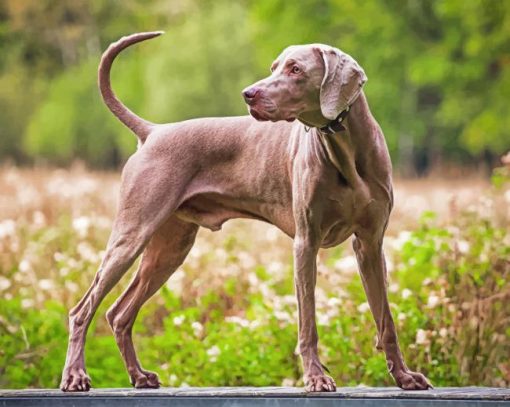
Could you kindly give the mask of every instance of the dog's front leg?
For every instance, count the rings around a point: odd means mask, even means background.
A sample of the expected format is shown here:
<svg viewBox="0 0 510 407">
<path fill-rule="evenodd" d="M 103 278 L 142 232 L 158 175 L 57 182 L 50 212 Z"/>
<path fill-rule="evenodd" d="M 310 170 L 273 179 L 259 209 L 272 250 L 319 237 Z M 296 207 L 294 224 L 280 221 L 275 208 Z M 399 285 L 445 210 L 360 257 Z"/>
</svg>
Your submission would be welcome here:
<svg viewBox="0 0 510 407">
<path fill-rule="evenodd" d="M 318 336 L 315 317 L 315 297 L 314 293 L 315 289 L 317 269 L 316 268 L 316 257 L 319 247 L 318 238 L 307 232 L 296 236 L 294 242 L 294 266 L 295 284 L 298 306 L 298 326 L 299 332 L 298 345 L 303 364 L 305 389 L 310 392 L 331 391 L 335 391 L 336 387 L 334 380 L 325 374 L 321 363 L 318 356 Z"/>
<path fill-rule="evenodd" d="M 389 371 L 399 386 L 406 390 L 425 390 L 432 387 L 425 376 L 420 373 L 410 371 L 404 361 L 399 345 L 395 325 L 391 313 L 387 296 L 387 275 L 385 261 L 382 246 L 382 236 L 378 238 L 370 235 L 362 237 L 358 236 L 353 240 L 353 245 L 359 265 L 362 281 L 378 332 L 377 348 L 384 350 Z"/>
</svg>

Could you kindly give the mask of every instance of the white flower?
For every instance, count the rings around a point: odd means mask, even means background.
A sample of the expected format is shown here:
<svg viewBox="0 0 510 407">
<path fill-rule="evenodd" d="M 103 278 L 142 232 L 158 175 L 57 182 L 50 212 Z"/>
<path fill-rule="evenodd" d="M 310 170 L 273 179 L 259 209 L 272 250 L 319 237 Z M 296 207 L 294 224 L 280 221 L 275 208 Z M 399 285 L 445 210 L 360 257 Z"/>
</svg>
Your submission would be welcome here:
<svg viewBox="0 0 510 407">
<path fill-rule="evenodd" d="M 275 274 L 283 272 L 285 267 L 283 263 L 279 262 L 272 262 L 268 265 L 267 270 L 270 274 Z"/>
<path fill-rule="evenodd" d="M 172 385 L 176 383 L 178 381 L 178 377 L 174 374 L 171 374 L 169 377 L 169 381 Z"/>
<path fill-rule="evenodd" d="M 266 232 L 266 239 L 271 242 L 275 242 L 278 238 L 280 236 L 281 236 L 280 232 L 277 228 L 271 227 L 273 228 L 269 228 Z"/>
<path fill-rule="evenodd" d="M 459 252 L 463 254 L 465 254 L 469 252 L 470 246 L 469 242 L 468 242 L 464 240 L 461 240 L 457 242 L 457 247 Z"/>
<path fill-rule="evenodd" d="M 401 312 L 401 313 L 398 314 L 397 318 L 399 321 L 403 321 L 407 318 L 406 314 Z"/>
<path fill-rule="evenodd" d="M 419 328 L 416 334 L 416 338 L 415 340 L 416 344 L 420 345 L 424 345 L 428 344 L 427 334 L 425 330 Z"/>
<path fill-rule="evenodd" d="M 181 326 L 185 319 L 185 316 L 183 315 L 178 316 L 174 317 L 173 322 L 175 326 Z"/>
<path fill-rule="evenodd" d="M 291 322 L 292 319 L 289 313 L 285 311 L 274 311 L 274 315 L 278 320 L 287 322 Z"/>
<path fill-rule="evenodd" d="M 48 279 L 43 279 L 39 281 L 39 287 L 43 290 L 51 290 L 53 287 L 54 289 L 54 282 Z"/>
<path fill-rule="evenodd" d="M 409 298 L 412 294 L 412 291 L 406 288 L 402 290 L 402 298 L 405 299 Z"/>
<path fill-rule="evenodd" d="M 398 292 L 399 286 L 397 283 L 394 283 L 390 284 L 388 289 L 390 293 L 394 293 Z"/>
<path fill-rule="evenodd" d="M 11 281 L 8 279 L 2 276 L 0 276 L 0 291 L 2 291 L 8 289 L 11 285 Z"/>
<path fill-rule="evenodd" d="M 392 245 L 392 248 L 396 251 L 400 251 L 403 246 L 406 242 L 410 240 L 412 235 L 411 232 L 407 231 L 401 231 L 397 237 L 391 241 Z"/>
<path fill-rule="evenodd" d="M 25 259 L 23 259 L 19 264 L 19 271 L 25 273 L 30 271 L 31 270 L 31 266 L 29 261 Z"/>
<path fill-rule="evenodd" d="M 320 313 L 318 316 L 318 324 L 321 325 L 325 325 L 325 326 L 329 325 L 330 321 L 330 319 L 329 315 L 324 313 Z"/>
<path fill-rule="evenodd" d="M 347 256 L 340 259 L 336 261 L 334 265 L 335 269 L 336 269 L 340 271 L 356 271 L 357 269 L 357 262 L 356 257 L 351 255 L 352 256 Z"/>
<path fill-rule="evenodd" d="M 250 322 L 250 329 L 254 329 L 258 328 L 261 324 L 260 320 L 254 320 Z"/>
<path fill-rule="evenodd" d="M 243 318 L 236 316 L 227 316 L 229 317 L 225 317 L 225 321 L 228 322 L 240 325 L 242 327 L 248 327 L 250 326 L 250 322 L 247 320 Z"/>
<path fill-rule="evenodd" d="M 368 302 L 364 302 L 357 307 L 358 311 L 362 313 L 366 312 L 370 310 L 370 306 L 369 306 Z"/>
<path fill-rule="evenodd" d="M 336 307 L 340 306 L 342 302 L 339 298 L 335 297 L 332 297 L 328 299 L 327 304 L 330 307 Z"/>
<path fill-rule="evenodd" d="M 427 306 L 429 308 L 433 308 L 437 306 L 440 302 L 440 300 L 438 296 L 434 295 L 430 295 L 428 299 Z"/>
<path fill-rule="evenodd" d="M 90 218 L 89 218 L 85 216 L 81 216 L 74 219 L 73 218 L 72 225 L 73 229 L 77 232 L 80 237 L 85 237 L 88 233 L 89 227 L 90 229 L 91 222 Z"/>
<path fill-rule="evenodd" d="M 166 284 L 167 288 L 175 294 L 179 296 L 182 292 L 184 283 L 185 273 L 182 269 L 179 269 L 170 277 Z"/>
<path fill-rule="evenodd" d="M 509 189 L 505 192 L 504 196 L 506 201 L 510 204 L 510 189 Z"/>
<path fill-rule="evenodd" d="M 209 357 L 210 362 L 214 362 L 217 361 L 217 357 L 221 354 L 221 351 L 218 346 L 214 345 L 206 351 L 206 352 Z"/>
<path fill-rule="evenodd" d="M 196 321 L 192 323 L 191 326 L 194 332 L 195 336 L 199 336 L 202 334 L 203 330 L 203 325 L 199 322 Z"/>
<path fill-rule="evenodd" d="M 72 281 L 66 281 L 65 284 L 66 291 L 67 290 L 71 292 L 77 292 L 79 288 L 79 286 L 75 283 Z"/>
<path fill-rule="evenodd" d="M 22 300 L 21 303 L 22 308 L 26 309 L 29 308 L 33 307 L 34 303 L 34 301 L 32 299 L 26 298 Z"/>
<path fill-rule="evenodd" d="M 448 334 L 448 330 L 444 327 L 439 330 L 439 335 L 443 338 L 445 338 Z"/>
<path fill-rule="evenodd" d="M 16 222 L 10 219 L 3 220 L 5 221 L 0 222 L 0 239 L 2 239 L 6 237 L 10 237 L 14 235 L 16 230 Z"/>
<path fill-rule="evenodd" d="M 33 215 L 33 223 L 38 227 L 40 227 L 45 226 L 46 222 L 46 218 L 44 214 L 40 211 L 35 211 Z"/>
</svg>

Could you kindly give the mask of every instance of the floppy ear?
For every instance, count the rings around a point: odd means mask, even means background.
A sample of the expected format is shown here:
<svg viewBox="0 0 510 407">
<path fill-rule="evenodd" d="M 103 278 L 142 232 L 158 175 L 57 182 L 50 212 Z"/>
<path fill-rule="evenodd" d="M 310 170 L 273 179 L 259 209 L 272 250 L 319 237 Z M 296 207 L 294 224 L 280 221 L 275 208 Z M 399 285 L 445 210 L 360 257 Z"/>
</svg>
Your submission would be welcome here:
<svg viewBox="0 0 510 407">
<path fill-rule="evenodd" d="M 324 76 L 320 90 L 320 104 L 322 115 L 329 120 L 334 120 L 340 113 L 353 103 L 358 96 L 367 78 L 363 70 L 355 60 L 350 56 L 335 48 L 326 48 L 320 50 L 324 62 L 325 70 Z"/>
</svg>

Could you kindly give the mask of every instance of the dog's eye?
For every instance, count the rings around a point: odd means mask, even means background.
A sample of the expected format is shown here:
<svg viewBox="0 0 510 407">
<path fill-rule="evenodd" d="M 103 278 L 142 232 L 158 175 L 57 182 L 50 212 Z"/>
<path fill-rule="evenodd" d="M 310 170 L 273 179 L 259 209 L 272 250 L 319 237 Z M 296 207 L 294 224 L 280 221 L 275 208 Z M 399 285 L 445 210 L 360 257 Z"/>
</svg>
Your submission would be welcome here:
<svg viewBox="0 0 510 407">
<path fill-rule="evenodd" d="M 294 65 L 291 70 L 291 73 L 295 74 L 299 74 L 301 71 L 301 69 L 296 65 Z"/>
</svg>

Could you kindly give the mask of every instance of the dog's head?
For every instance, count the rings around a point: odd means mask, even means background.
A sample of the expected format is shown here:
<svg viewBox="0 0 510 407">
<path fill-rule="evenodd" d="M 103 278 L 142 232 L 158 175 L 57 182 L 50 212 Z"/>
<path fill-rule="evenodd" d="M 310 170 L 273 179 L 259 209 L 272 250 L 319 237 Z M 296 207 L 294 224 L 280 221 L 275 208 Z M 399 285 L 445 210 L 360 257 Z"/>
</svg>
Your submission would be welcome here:
<svg viewBox="0 0 510 407">
<path fill-rule="evenodd" d="M 244 89 L 242 93 L 251 114 L 255 119 L 263 121 L 276 121 L 283 120 L 292 121 L 307 113 L 319 111 L 326 120 L 334 120 L 338 114 L 354 101 L 359 94 L 363 85 L 367 79 L 363 70 L 353 58 L 336 48 L 320 44 L 308 44 L 310 45 L 291 46 L 285 49 L 273 63 L 271 67 L 271 75 Z"/>
</svg>

